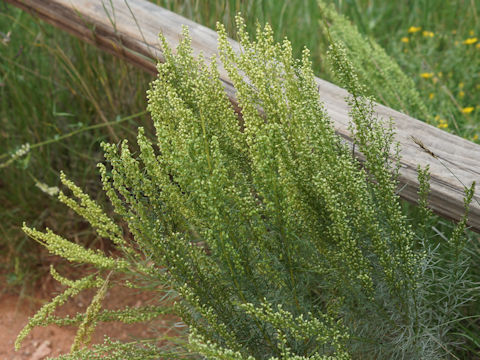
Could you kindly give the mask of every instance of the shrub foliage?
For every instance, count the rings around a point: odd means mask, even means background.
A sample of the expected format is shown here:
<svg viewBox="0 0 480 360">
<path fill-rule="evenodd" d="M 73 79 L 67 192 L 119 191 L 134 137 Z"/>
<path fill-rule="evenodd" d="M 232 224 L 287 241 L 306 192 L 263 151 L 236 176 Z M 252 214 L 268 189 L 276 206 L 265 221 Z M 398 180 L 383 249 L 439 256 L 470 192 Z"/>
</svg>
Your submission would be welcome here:
<svg viewBox="0 0 480 360">
<path fill-rule="evenodd" d="M 151 141 L 141 128 L 138 135 L 138 151 L 133 152 L 125 140 L 121 145 L 104 144 L 106 162 L 99 165 L 104 188 L 121 222 L 127 224 L 131 241 L 126 241 L 124 231 L 74 184 L 62 176 L 63 183 L 73 195 L 60 194 L 61 200 L 89 221 L 101 237 L 110 239 L 122 255 L 116 258 L 88 250 L 49 231 L 41 232 L 24 226 L 26 232 L 53 252 L 71 261 L 91 263 L 99 273 L 74 281 L 63 278 L 53 269 L 52 275 L 69 288 L 39 311 L 19 337 L 17 346 L 33 326 L 51 323 L 79 324 L 79 330 L 69 358 L 93 358 L 103 352 L 131 358 L 161 358 L 168 350 L 153 345 L 108 343 L 92 349 L 83 348 L 97 321 L 119 320 L 127 322 L 148 320 L 164 312 L 160 294 L 158 304 L 138 312 L 133 309 L 116 312 L 102 309 L 101 304 L 113 272 L 134 279 L 125 285 L 136 286 L 134 281 L 158 284 L 176 299 L 175 311 L 189 327 L 188 350 L 209 359 L 319 359 L 380 358 L 438 359 L 450 353 L 455 344 L 450 332 L 460 307 L 469 300 L 463 233 L 465 220 L 461 221 L 451 239 L 436 245 L 424 237 L 421 224 L 431 216 L 426 207 L 429 173 L 421 171 L 420 203 L 424 219 L 414 229 L 402 212 L 397 193 L 398 152 L 392 127 L 376 118 L 373 101 L 366 93 L 341 43 L 332 43 L 328 58 L 339 80 L 349 92 L 351 128 L 355 149 L 349 148 L 336 133 L 319 96 L 307 49 L 300 60 L 293 59 L 290 42 L 274 43 L 271 27 L 258 28 L 255 39 L 251 41 L 241 18 L 236 18 L 241 49 L 237 54 L 231 47 L 223 27 L 218 25 L 220 61 L 236 88 L 241 115 L 232 106 L 219 79 L 217 60 L 193 57 L 188 30 L 174 54 L 161 36 L 166 62 L 158 65 L 158 76 L 148 93 L 149 107 L 156 130 L 156 139 Z M 55 318 L 53 311 L 69 297 L 89 287 L 99 289 L 86 313 L 72 320 Z M 466 189 L 466 213 L 474 188 Z M 362 153 L 362 162 L 354 156 L 354 150 Z M 451 253 L 447 259 L 438 254 Z"/>
</svg>

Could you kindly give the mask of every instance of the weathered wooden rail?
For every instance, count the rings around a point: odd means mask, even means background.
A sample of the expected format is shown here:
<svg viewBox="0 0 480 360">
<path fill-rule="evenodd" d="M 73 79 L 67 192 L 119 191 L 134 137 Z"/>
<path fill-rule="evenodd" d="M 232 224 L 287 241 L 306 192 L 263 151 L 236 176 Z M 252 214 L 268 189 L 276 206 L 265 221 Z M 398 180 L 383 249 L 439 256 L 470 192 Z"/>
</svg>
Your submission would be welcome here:
<svg viewBox="0 0 480 360">
<path fill-rule="evenodd" d="M 8 2 L 42 18 L 46 21 L 94 45 L 124 58 L 152 73 L 156 73 L 155 62 L 164 60 L 158 38 L 158 33 L 162 32 L 172 46 L 177 44 L 181 36 L 182 25 L 188 26 L 192 37 L 192 46 L 196 54 L 203 53 L 207 59 L 212 55 L 217 53 L 217 37 L 214 31 L 144 0 L 5 0 Z M 431 193 L 429 204 L 434 211 L 442 216 L 456 220 L 460 219 L 464 212 L 463 200 L 464 186 L 470 186 L 474 180 L 480 184 L 480 146 L 384 106 L 379 105 L 375 108 L 379 116 L 394 119 L 397 134 L 396 138 L 401 144 L 401 159 L 400 179 L 402 187 L 399 195 L 410 201 L 415 201 L 418 185 L 416 168 L 419 163 L 423 166 L 429 165 L 431 174 Z M 317 79 L 320 95 L 334 123 L 336 131 L 349 142 L 350 136 L 347 128 L 348 120 L 348 107 L 344 100 L 347 95 L 345 90 L 321 79 Z M 469 224 L 473 230 L 480 232 L 480 189 L 472 202 Z M 221 79 L 231 100 L 235 103 L 235 90 L 224 69 L 220 67 Z M 418 139 L 431 153 L 427 152 L 413 139 Z M 234 46 L 239 46 L 233 41 Z"/>
</svg>

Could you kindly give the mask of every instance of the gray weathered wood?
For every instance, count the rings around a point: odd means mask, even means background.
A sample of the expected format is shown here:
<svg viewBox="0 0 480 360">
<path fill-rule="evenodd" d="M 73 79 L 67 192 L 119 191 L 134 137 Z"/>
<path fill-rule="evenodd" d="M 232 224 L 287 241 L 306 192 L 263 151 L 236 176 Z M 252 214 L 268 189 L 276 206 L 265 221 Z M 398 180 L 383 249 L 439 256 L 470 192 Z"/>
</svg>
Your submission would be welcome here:
<svg viewBox="0 0 480 360">
<path fill-rule="evenodd" d="M 192 39 L 192 46 L 196 54 L 203 53 L 208 58 L 217 52 L 217 37 L 214 31 L 144 0 L 8 0 L 6 1 L 42 18 L 48 22 L 94 45 L 124 58 L 150 72 L 155 73 L 155 62 L 163 59 L 157 33 L 162 32 L 173 47 L 178 43 L 181 37 L 182 24 L 188 26 Z M 419 163 L 423 166 L 429 165 L 431 174 L 431 188 L 430 205 L 433 210 L 444 217 L 459 220 L 464 212 L 463 205 L 464 185 L 470 186 L 473 181 L 480 182 L 480 146 L 459 137 L 442 131 L 434 127 L 379 104 L 376 108 L 378 115 L 384 118 L 393 118 L 397 134 L 396 138 L 401 144 L 401 161 L 400 180 L 402 184 L 400 195 L 410 201 L 415 201 L 418 185 L 416 168 Z M 317 79 L 320 95 L 333 121 L 337 132 L 349 142 L 348 119 L 348 108 L 344 100 L 347 95 L 345 90 L 321 79 Z M 476 195 L 471 207 L 469 223 L 473 230 L 480 232 L 480 190 Z M 230 98 L 235 102 L 235 91 L 224 69 L 220 67 L 221 79 Z M 412 136 L 422 142 L 436 157 L 427 152 L 413 140 Z M 232 41 L 235 47 L 239 45 Z"/>
</svg>

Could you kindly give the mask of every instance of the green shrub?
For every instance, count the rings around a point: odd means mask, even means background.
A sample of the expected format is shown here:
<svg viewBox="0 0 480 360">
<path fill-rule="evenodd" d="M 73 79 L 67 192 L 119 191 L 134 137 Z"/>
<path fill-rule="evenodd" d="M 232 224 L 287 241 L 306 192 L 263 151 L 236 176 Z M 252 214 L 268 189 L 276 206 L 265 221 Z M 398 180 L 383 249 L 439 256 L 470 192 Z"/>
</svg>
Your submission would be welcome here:
<svg viewBox="0 0 480 360">
<path fill-rule="evenodd" d="M 219 77 L 215 58 L 207 65 L 202 58 L 193 57 L 187 30 L 175 56 L 162 37 L 166 63 L 158 65 L 159 76 L 148 93 L 149 107 L 157 133 L 155 141 L 149 139 L 141 128 L 138 135 L 138 151 L 132 153 L 126 141 L 120 145 L 104 144 L 106 164 L 99 164 L 103 186 L 121 222 L 128 224 L 128 235 L 84 193 L 63 175 L 62 182 L 72 193 L 71 197 L 61 193 L 59 199 L 88 220 L 100 236 L 113 241 L 122 256 L 116 258 L 77 246 L 48 230 L 44 233 L 24 226 L 28 235 L 70 261 L 92 264 L 99 272 L 76 281 L 68 280 L 52 270 L 52 275 L 69 288 L 43 307 L 19 336 L 17 347 L 33 326 L 50 324 L 77 324 L 79 329 L 69 358 L 101 358 L 103 352 L 114 358 L 149 358 L 172 357 L 175 349 L 156 347 L 156 342 L 118 345 L 108 342 L 91 350 L 84 348 L 97 322 L 114 319 L 126 322 L 146 321 L 168 311 L 168 298 L 177 300 L 174 310 L 189 327 L 190 337 L 184 348 L 209 359 L 321 359 L 382 358 L 439 359 L 454 351 L 457 339 L 450 332 L 463 305 L 473 297 L 467 271 L 466 241 L 463 235 L 467 214 L 449 239 L 437 245 L 425 236 L 424 225 L 431 215 L 425 206 L 428 190 L 428 171 L 420 170 L 420 218 L 415 229 L 402 212 L 397 193 L 398 149 L 391 126 L 376 119 L 373 104 L 340 43 L 331 44 L 329 59 L 337 77 L 351 94 L 349 98 L 352 137 L 364 160 L 356 160 L 351 149 L 336 134 L 318 93 L 307 49 L 299 61 L 292 57 L 290 42 L 274 43 L 271 27 L 258 28 L 255 41 L 250 41 L 242 19 L 236 19 L 242 51 L 237 55 L 230 46 L 223 26 L 218 26 L 220 58 L 236 89 L 242 119 L 229 102 Z M 122 274 L 126 286 L 158 285 L 158 306 L 114 312 L 100 308 L 112 274 Z M 54 308 L 86 288 L 99 288 L 87 312 L 74 318 L 60 319 L 53 315 Z M 474 191 L 466 188 L 466 214 Z"/>
<path fill-rule="evenodd" d="M 401 68 L 393 58 L 389 56 L 386 52 L 373 38 L 369 38 L 359 32 L 356 26 L 349 21 L 346 17 L 336 11 L 332 4 L 328 5 L 323 0 L 317 0 L 322 14 L 320 22 L 322 30 L 330 41 L 341 41 L 348 49 L 346 56 L 352 64 L 360 81 L 365 87 L 366 93 L 375 97 L 383 104 L 427 122 L 433 121 L 433 117 L 429 114 L 425 105 L 421 99 L 413 80 L 405 74 Z"/>
</svg>

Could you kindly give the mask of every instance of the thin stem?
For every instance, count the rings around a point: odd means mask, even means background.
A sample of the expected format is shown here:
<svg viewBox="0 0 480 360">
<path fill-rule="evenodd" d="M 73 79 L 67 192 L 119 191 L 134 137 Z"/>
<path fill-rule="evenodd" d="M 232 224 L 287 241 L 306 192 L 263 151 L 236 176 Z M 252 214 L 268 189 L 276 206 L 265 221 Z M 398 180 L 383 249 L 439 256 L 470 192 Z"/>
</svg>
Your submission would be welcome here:
<svg viewBox="0 0 480 360">
<path fill-rule="evenodd" d="M 82 128 L 63 135 L 34 144 L 30 146 L 30 150 L 63 140 L 83 132 L 100 128 L 118 124 L 123 122 L 146 114 L 148 112 L 145 110 L 138 113 L 130 115 L 129 116 L 112 121 L 93 125 Z M 0 155 L 0 159 L 4 159 L 12 155 L 9 153 L 5 153 Z"/>
</svg>

